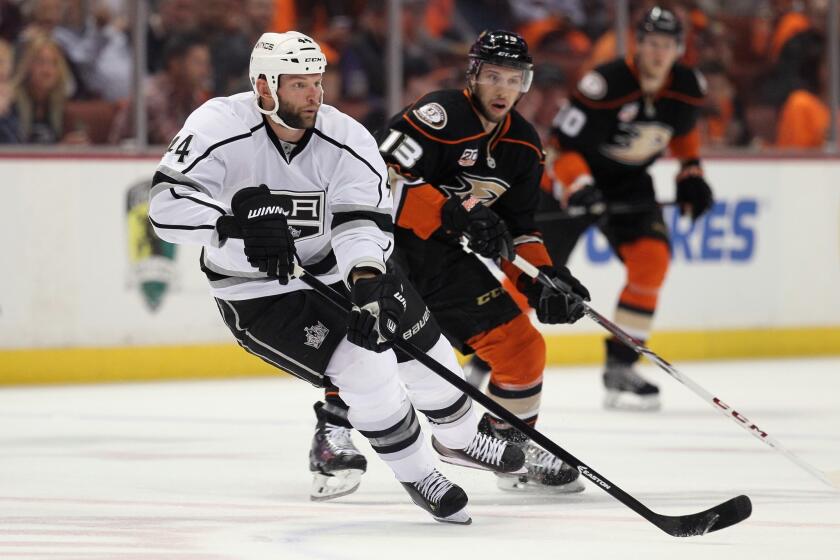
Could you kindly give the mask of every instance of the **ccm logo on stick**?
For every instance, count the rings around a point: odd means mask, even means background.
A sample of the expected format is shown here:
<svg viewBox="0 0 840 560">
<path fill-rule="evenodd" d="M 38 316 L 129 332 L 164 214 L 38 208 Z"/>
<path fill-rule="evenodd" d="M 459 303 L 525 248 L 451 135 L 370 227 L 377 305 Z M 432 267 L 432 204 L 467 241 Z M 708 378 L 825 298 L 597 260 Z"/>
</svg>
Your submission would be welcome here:
<svg viewBox="0 0 840 560">
<path fill-rule="evenodd" d="M 714 404 L 724 410 L 730 411 L 730 414 L 740 422 L 744 424 L 748 424 L 750 429 L 756 431 L 762 438 L 767 437 L 768 434 L 762 430 L 756 425 L 754 424 L 744 416 L 716 397 L 714 397 L 713 400 Z"/>
</svg>

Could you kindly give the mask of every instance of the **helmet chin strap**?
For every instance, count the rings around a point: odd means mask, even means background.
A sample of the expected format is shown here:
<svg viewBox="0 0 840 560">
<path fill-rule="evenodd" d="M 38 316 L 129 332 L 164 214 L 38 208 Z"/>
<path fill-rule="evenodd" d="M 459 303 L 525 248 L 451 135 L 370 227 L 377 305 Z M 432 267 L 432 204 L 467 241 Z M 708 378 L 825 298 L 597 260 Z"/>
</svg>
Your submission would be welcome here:
<svg viewBox="0 0 840 560">
<path fill-rule="evenodd" d="M 277 115 L 277 111 L 279 108 L 279 100 L 275 91 L 269 90 L 274 103 L 274 108 L 271 110 L 267 110 L 261 107 L 260 102 L 260 97 L 255 97 L 255 103 L 258 111 L 263 114 L 268 116 L 272 122 L 280 125 L 289 130 L 296 131 L 304 130 L 302 129 L 296 128 L 289 125 L 281 118 Z M 319 104 L 320 106 L 323 102 L 324 92 L 322 88 Z"/>
</svg>

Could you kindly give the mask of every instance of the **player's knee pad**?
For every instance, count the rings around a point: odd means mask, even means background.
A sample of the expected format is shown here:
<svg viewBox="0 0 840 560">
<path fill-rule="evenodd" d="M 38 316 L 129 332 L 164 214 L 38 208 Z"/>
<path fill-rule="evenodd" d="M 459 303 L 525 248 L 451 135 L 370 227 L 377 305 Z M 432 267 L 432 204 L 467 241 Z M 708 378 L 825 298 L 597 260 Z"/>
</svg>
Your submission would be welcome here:
<svg viewBox="0 0 840 560">
<path fill-rule="evenodd" d="M 461 391 L 419 362 L 413 359 L 406 362 L 400 362 L 398 368 L 400 377 L 413 403 L 421 410 L 440 409 L 450 406 L 462 396 Z M 450 343 L 441 335 L 438 340 L 427 353 L 430 357 L 451 371 L 456 373 L 463 378 L 463 374 Z"/>
<path fill-rule="evenodd" d="M 663 240 L 652 238 L 642 238 L 630 243 L 622 244 L 619 248 L 619 253 L 627 269 L 627 283 L 620 297 L 620 302 L 627 305 L 653 311 L 656 306 L 660 289 L 664 282 L 670 262 L 670 251 L 667 243 Z"/>
<path fill-rule="evenodd" d="M 511 321 L 473 337 L 468 343 L 484 361 L 491 366 L 491 383 L 501 387 L 519 387 L 534 386 L 541 383 L 546 357 L 546 346 L 543 338 L 525 314 L 520 314 Z"/>
</svg>

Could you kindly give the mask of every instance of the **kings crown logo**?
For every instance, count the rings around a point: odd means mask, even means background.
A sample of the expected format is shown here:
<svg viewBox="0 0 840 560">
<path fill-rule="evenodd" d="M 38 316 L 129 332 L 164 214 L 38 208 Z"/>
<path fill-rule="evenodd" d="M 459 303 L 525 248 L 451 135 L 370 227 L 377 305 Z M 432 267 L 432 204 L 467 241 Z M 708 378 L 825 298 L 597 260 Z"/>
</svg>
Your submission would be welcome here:
<svg viewBox="0 0 840 560">
<path fill-rule="evenodd" d="M 126 197 L 126 216 L 128 235 L 128 253 L 130 264 L 130 273 L 129 282 L 130 286 L 138 288 L 144 302 L 149 310 L 153 312 L 158 310 L 175 279 L 175 266 L 176 246 L 157 237 L 148 218 L 150 181 L 141 181 L 129 188 Z"/>
<path fill-rule="evenodd" d="M 305 345 L 318 349 L 322 344 L 329 332 L 329 329 L 318 320 L 315 325 L 304 328 L 305 337 L 306 337 Z"/>
</svg>

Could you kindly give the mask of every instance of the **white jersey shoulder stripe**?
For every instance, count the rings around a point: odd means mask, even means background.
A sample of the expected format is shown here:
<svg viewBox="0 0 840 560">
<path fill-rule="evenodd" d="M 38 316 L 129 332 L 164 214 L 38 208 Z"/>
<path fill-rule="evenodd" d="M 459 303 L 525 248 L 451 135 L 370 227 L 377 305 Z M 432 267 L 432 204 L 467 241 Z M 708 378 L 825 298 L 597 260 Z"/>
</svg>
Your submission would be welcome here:
<svg viewBox="0 0 840 560">
<path fill-rule="evenodd" d="M 186 174 L 196 166 L 201 161 L 210 155 L 215 149 L 232 142 L 251 137 L 255 132 L 266 125 L 264 121 L 251 128 L 249 132 L 234 136 L 218 142 L 208 147 L 206 151 L 195 159 L 188 167 L 184 169 L 182 173 Z"/>
</svg>

